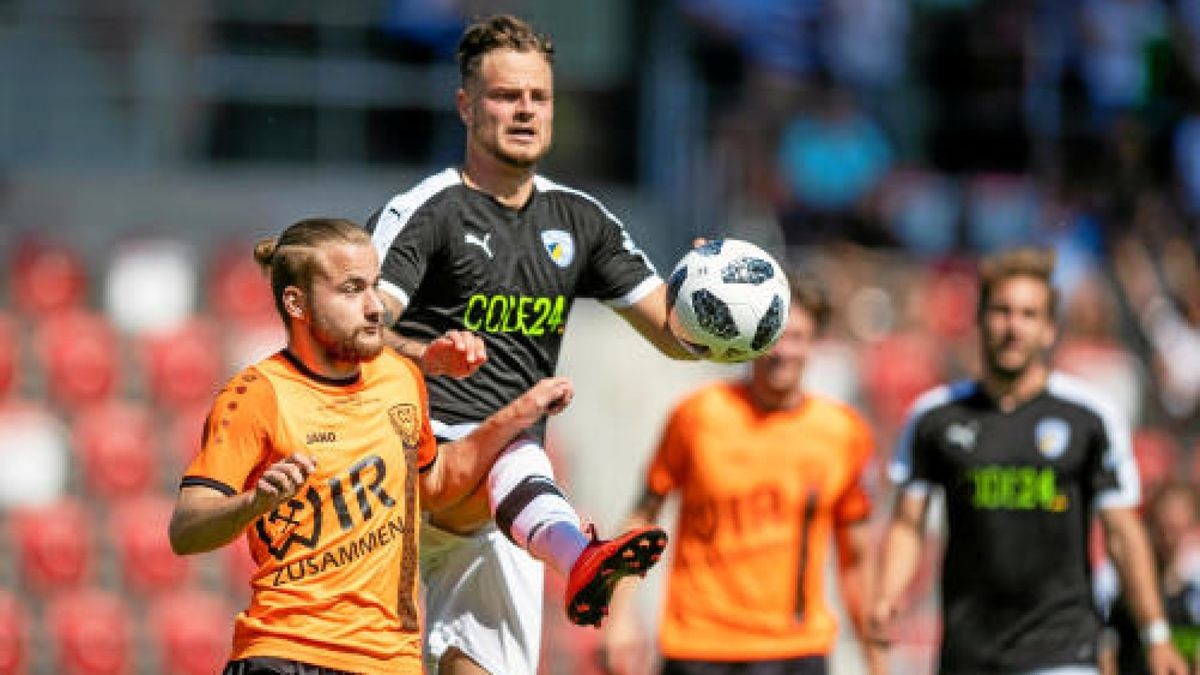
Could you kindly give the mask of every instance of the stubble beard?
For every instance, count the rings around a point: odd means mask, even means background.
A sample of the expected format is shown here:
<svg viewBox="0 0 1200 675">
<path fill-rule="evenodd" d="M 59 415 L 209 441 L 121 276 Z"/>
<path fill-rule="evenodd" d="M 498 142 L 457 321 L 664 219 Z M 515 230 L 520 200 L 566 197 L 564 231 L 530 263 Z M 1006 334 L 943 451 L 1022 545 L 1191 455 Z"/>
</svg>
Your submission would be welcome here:
<svg viewBox="0 0 1200 675">
<path fill-rule="evenodd" d="M 359 363 L 373 359 L 382 351 L 383 346 L 382 333 L 376 333 L 376 339 L 372 340 L 356 329 L 348 333 L 325 325 L 324 322 L 316 322 L 313 327 L 313 335 L 315 339 L 322 347 L 330 359 L 334 361 Z"/>
</svg>

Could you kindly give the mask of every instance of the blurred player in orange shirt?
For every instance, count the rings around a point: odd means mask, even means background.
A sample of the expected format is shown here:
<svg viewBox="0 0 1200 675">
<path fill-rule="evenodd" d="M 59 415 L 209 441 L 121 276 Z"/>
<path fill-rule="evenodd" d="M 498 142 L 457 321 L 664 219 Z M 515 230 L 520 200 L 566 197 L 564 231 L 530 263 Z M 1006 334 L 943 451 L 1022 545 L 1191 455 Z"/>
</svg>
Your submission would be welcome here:
<svg viewBox="0 0 1200 675">
<path fill-rule="evenodd" d="M 348 672 L 421 673 L 421 633 L 417 606 L 419 509 L 450 506 L 474 490 L 499 452 L 525 429 L 566 406 L 573 390 L 562 378 L 544 378 L 461 440 L 438 447 L 429 425 L 427 396 L 422 376 L 414 364 L 383 345 L 382 306 L 378 293 L 379 264 L 368 235 L 352 222 L 333 219 L 309 219 L 256 246 L 255 257 L 269 272 L 276 305 L 287 328 L 288 344 L 281 351 L 241 371 L 219 393 L 206 424 L 201 450 L 184 474 L 169 534 L 173 550 L 184 555 L 222 547 L 244 533 L 258 568 L 253 577 L 251 605 L 236 618 L 232 653 L 226 675 L 324 675 Z M 434 348 L 464 359 L 483 346 L 470 334 L 450 332 L 438 340 Z"/>
<path fill-rule="evenodd" d="M 829 307 L 819 283 L 808 277 L 792 278 L 792 304 L 786 331 L 772 351 L 752 362 L 748 381 L 709 384 L 688 397 L 672 412 L 648 472 L 644 493 L 630 518 L 632 526 L 654 523 L 668 494 L 679 491 L 681 505 L 659 639 L 664 674 L 731 675 L 736 673 L 822 675 L 836 636 L 836 621 L 824 598 L 824 575 L 830 534 L 836 539 L 843 595 L 855 625 L 861 628 L 870 502 L 861 480 L 873 453 L 872 432 L 856 412 L 846 406 L 804 390 L 801 379 L 811 344 L 828 319 Z M 624 674 L 647 671 L 650 661 L 633 608 L 632 587 L 620 588 L 604 639 L 609 671 Z M 867 655 L 873 673 L 879 669 L 873 649 Z"/>
</svg>

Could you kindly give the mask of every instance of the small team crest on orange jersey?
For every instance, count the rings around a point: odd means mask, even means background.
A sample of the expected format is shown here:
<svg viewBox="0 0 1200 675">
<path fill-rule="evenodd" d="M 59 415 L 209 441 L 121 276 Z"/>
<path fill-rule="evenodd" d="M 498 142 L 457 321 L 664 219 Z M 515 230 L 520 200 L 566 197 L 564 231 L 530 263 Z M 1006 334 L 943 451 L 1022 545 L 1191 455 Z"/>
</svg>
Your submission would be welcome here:
<svg viewBox="0 0 1200 675">
<path fill-rule="evenodd" d="M 393 429 L 400 438 L 406 449 L 413 449 L 419 444 L 421 427 L 417 407 L 413 404 L 405 404 L 393 405 L 388 412 Z"/>
</svg>

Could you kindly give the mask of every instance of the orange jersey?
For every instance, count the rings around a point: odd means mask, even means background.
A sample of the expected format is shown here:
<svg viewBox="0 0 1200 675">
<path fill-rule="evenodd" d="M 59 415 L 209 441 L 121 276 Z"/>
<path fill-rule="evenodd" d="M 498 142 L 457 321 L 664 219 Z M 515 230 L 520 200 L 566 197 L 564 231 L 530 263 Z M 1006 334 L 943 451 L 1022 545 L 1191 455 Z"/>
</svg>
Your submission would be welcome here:
<svg viewBox="0 0 1200 675">
<path fill-rule="evenodd" d="M 206 425 L 202 449 L 187 470 L 181 485 L 205 485 L 231 495 L 252 489 L 266 467 L 296 451 L 315 457 L 316 469 L 296 496 L 248 526 L 247 541 L 258 567 L 253 576 L 251 605 L 236 617 L 232 658 L 273 656 L 351 672 L 420 673 L 422 649 L 417 603 L 418 565 L 418 473 L 436 459 L 436 443 L 429 425 L 423 377 L 411 362 L 386 349 L 380 356 L 363 364 L 359 376 L 342 381 L 319 377 L 283 351 L 236 374 L 219 394 Z"/>
<path fill-rule="evenodd" d="M 648 472 L 649 490 L 663 496 L 678 489 L 682 499 L 660 635 L 662 653 L 667 658 L 705 660 L 760 660 L 827 654 L 836 636 L 836 621 L 824 598 L 824 573 L 833 526 L 866 519 L 871 504 L 860 479 L 874 449 L 869 427 L 851 408 L 811 394 L 798 409 L 763 413 L 755 408 L 745 384 L 719 383 L 700 389 L 674 410 Z"/>
</svg>

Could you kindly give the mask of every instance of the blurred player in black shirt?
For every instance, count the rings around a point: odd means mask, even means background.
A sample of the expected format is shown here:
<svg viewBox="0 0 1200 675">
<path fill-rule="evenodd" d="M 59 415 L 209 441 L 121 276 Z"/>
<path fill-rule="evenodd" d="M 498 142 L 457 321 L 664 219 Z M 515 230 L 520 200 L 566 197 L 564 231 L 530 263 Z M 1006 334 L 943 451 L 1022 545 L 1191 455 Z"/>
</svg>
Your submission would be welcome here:
<svg viewBox="0 0 1200 675">
<path fill-rule="evenodd" d="M 899 488 L 893 515 L 884 540 L 874 606 L 870 617 L 873 639 L 886 642 L 902 593 L 916 573 L 931 490 L 943 489 L 950 527 L 942 572 L 943 633 L 940 660 L 941 674 L 1080 675 L 1097 673 L 1097 645 L 1101 628 L 1091 592 L 1088 541 L 1092 514 L 1099 514 L 1110 554 L 1129 594 L 1132 610 L 1147 641 L 1147 661 L 1154 675 L 1183 675 L 1187 668 L 1170 644 L 1148 539 L 1135 510 L 1141 498 L 1128 425 L 1081 384 L 1049 369 L 1046 356 L 1056 337 L 1056 292 L 1051 284 L 1053 253 L 1022 248 L 983 261 L 978 316 L 984 371 L 982 379 L 943 386 L 922 396 L 915 404 L 888 471 Z"/>
</svg>

